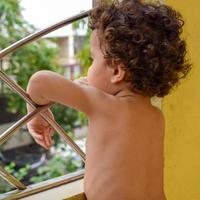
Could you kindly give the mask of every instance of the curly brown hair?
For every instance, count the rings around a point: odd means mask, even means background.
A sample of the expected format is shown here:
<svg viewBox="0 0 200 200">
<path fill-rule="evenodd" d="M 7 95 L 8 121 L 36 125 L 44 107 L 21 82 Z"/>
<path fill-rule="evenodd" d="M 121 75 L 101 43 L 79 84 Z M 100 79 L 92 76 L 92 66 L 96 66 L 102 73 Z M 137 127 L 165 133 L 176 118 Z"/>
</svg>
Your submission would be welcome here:
<svg viewBox="0 0 200 200">
<path fill-rule="evenodd" d="M 169 6 L 158 3 L 146 3 L 140 0 L 124 0 L 120 1 L 116 0 L 112 2 L 103 0 L 90 12 L 89 19 L 89 25 L 92 30 L 96 29 L 99 37 L 102 49 L 104 53 L 104 57 L 109 65 L 113 66 L 114 65 L 122 64 L 126 72 L 125 80 L 131 83 L 131 90 L 146 96 L 155 96 L 162 97 L 168 94 L 171 88 L 178 84 L 180 79 L 186 76 L 191 69 L 191 65 L 186 58 L 186 42 L 180 37 L 184 23 L 182 16 L 180 13 Z"/>
</svg>

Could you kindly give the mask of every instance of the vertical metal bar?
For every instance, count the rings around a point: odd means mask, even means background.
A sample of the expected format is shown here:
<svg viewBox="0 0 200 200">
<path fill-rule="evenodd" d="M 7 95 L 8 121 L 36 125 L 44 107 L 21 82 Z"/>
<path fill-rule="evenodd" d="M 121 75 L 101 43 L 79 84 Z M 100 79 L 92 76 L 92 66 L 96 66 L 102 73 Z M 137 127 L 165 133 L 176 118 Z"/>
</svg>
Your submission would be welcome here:
<svg viewBox="0 0 200 200">
<path fill-rule="evenodd" d="M 7 181 L 12 185 L 17 188 L 21 190 L 26 189 L 26 186 L 15 178 L 15 177 L 9 174 L 5 169 L 0 166 L 0 175 L 3 179 Z"/>
<path fill-rule="evenodd" d="M 1 81 L 1 91 L 0 95 L 3 95 L 4 93 L 4 81 Z M 0 70 L 3 71 L 3 60 L 0 60 Z"/>
<path fill-rule="evenodd" d="M 55 121 L 50 118 L 47 114 L 43 113 L 40 114 L 54 129 L 64 140 L 66 142 L 70 145 L 72 149 L 79 154 L 84 162 L 85 162 L 85 154 L 75 142 L 66 134 L 64 129 Z M 1 79 L 7 83 L 7 85 L 21 96 L 32 108 L 36 109 L 37 107 L 37 105 L 31 100 L 26 92 L 20 86 L 7 76 L 4 72 L 0 71 L 0 79 Z"/>
</svg>

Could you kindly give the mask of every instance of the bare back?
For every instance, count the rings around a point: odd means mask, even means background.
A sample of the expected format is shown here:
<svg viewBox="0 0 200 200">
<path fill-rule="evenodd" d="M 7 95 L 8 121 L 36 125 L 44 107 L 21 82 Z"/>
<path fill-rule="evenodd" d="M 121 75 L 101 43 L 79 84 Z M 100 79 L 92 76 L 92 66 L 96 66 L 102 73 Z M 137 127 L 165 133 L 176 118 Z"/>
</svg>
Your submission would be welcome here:
<svg viewBox="0 0 200 200">
<path fill-rule="evenodd" d="M 86 152 L 86 163 L 84 183 L 84 190 L 88 199 L 89 200 L 109 200 L 113 199 L 118 200 L 131 200 L 135 199 L 140 200 L 165 200 L 165 196 L 163 190 L 163 148 L 164 126 L 164 122 L 162 114 L 158 109 L 148 104 L 142 105 L 144 104 L 136 102 L 130 97 L 116 97 L 114 96 L 100 106 L 103 108 L 99 112 L 94 114 L 89 117 L 89 133 L 87 137 Z"/>
</svg>

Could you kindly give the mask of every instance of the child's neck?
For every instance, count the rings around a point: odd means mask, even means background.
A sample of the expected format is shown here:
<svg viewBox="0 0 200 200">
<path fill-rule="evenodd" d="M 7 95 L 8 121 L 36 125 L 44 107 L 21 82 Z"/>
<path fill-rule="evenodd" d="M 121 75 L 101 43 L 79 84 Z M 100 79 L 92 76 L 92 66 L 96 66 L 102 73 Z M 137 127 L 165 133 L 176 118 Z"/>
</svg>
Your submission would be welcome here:
<svg viewBox="0 0 200 200">
<path fill-rule="evenodd" d="M 118 91 L 114 94 L 114 96 L 122 98 L 131 97 L 135 100 L 146 101 L 144 102 L 150 103 L 150 97 L 139 94 L 129 90 L 130 89 L 122 89 Z"/>
</svg>

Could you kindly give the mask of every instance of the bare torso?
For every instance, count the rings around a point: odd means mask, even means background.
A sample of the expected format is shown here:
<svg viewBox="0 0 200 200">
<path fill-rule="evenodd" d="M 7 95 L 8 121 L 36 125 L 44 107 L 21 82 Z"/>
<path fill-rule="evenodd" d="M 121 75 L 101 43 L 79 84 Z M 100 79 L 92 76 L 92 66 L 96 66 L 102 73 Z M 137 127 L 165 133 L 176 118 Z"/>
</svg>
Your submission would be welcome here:
<svg viewBox="0 0 200 200">
<path fill-rule="evenodd" d="M 135 101 L 128 97 L 122 98 L 113 98 L 113 100 L 107 102 L 107 105 L 101 105 L 103 110 L 89 117 L 89 133 L 87 137 L 86 152 L 86 159 L 84 183 L 84 190 L 88 200 L 166 200 L 163 189 L 163 148 L 164 126 L 164 121 L 161 112 L 157 109 L 149 104 L 144 105 Z"/>
</svg>

